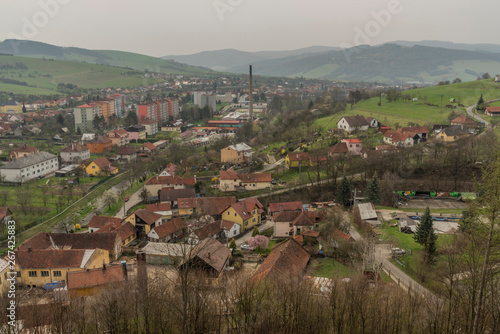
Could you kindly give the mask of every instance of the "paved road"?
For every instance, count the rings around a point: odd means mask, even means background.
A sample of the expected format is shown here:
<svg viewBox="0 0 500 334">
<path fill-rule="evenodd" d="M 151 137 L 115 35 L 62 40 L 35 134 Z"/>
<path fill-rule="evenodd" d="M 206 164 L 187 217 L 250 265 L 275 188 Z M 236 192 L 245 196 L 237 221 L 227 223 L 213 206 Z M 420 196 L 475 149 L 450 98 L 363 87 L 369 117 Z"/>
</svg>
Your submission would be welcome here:
<svg viewBox="0 0 500 334">
<path fill-rule="evenodd" d="M 376 264 L 381 264 L 384 271 L 387 274 L 401 287 L 405 290 L 411 293 L 434 298 L 438 298 L 427 289 L 421 285 L 408 275 L 388 260 L 391 258 L 390 244 L 375 244 L 375 258 L 374 260 Z M 349 233 L 355 241 L 361 241 L 365 239 L 357 232 L 352 225 Z"/>
<path fill-rule="evenodd" d="M 115 217 L 123 219 L 126 218 L 125 215 L 126 210 L 137 204 L 141 201 L 140 196 L 140 194 L 142 190 L 142 188 L 140 188 L 137 192 L 130 196 L 129 197 L 129 201 L 124 203 L 120 210 L 116 213 Z"/>
<path fill-rule="evenodd" d="M 475 104 L 466 108 L 466 110 L 470 117 L 479 121 L 483 123 L 488 127 L 491 127 L 491 124 L 487 121 L 482 118 L 479 114 L 475 113 L 474 114 L 474 109 L 475 109 L 477 105 Z M 489 103 L 493 102 L 500 101 L 500 97 L 499 99 L 495 99 L 487 101 L 485 101 L 485 103 Z"/>
</svg>

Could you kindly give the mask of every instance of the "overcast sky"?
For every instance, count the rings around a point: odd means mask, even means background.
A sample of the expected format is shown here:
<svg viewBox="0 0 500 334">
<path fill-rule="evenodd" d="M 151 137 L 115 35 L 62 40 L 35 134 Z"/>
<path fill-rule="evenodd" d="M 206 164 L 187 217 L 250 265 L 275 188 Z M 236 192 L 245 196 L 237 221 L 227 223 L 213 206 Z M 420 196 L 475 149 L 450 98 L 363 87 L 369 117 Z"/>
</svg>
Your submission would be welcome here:
<svg viewBox="0 0 500 334">
<path fill-rule="evenodd" d="M 498 0 L 268 0 L 21 0 L 1 0 L 0 5 L 0 40 L 11 38 L 29 39 L 61 46 L 74 46 L 92 49 L 105 49 L 129 51 L 156 56 L 187 54 L 203 51 L 231 48 L 247 51 L 278 50 L 289 50 L 315 45 L 338 46 L 350 46 L 360 44 L 374 45 L 395 40 L 439 40 L 466 43 L 489 43 L 500 44 L 500 38 L 496 28 Z"/>
</svg>

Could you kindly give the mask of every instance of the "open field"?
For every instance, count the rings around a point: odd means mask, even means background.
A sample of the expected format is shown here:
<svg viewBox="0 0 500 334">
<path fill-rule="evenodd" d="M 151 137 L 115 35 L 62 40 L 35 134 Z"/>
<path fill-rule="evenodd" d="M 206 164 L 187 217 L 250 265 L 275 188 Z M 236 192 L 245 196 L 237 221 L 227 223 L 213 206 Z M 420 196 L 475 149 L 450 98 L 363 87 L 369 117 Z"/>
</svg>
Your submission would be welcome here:
<svg viewBox="0 0 500 334">
<path fill-rule="evenodd" d="M 94 64 L 64 61 L 0 55 L 0 89 L 9 92 L 32 94 L 52 94 L 57 93 L 57 86 L 59 83 L 72 84 L 84 88 L 101 88 L 110 87 L 131 88 L 145 83 L 149 85 L 158 81 L 155 79 L 149 79 L 145 80 L 142 73 L 128 69 Z"/>
<path fill-rule="evenodd" d="M 452 110 L 459 114 L 465 114 L 465 108 L 457 106 L 460 104 L 467 106 L 475 104 L 482 93 L 485 100 L 500 98 L 500 84 L 493 81 L 493 79 L 484 80 L 454 84 L 429 87 L 403 91 L 402 94 L 411 96 L 411 101 L 405 101 L 402 100 L 389 102 L 383 96 L 381 106 L 377 106 L 381 98 L 376 97 L 358 102 L 353 110 L 348 110 L 344 113 L 333 116 L 329 121 L 325 120 L 324 126 L 335 127 L 336 123 L 342 116 L 359 114 L 359 115 L 375 117 L 381 122 L 388 125 L 393 126 L 398 123 L 401 126 L 411 123 L 416 123 L 423 125 L 428 123 L 439 124 L 449 124 L 448 117 Z M 446 105 L 453 105 L 458 107 L 455 109 L 445 108 Z M 457 101 L 454 103 L 449 102 L 453 97 Z M 418 98 L 418 101 L 413 101 L 412 98 Z"/>
</svg>

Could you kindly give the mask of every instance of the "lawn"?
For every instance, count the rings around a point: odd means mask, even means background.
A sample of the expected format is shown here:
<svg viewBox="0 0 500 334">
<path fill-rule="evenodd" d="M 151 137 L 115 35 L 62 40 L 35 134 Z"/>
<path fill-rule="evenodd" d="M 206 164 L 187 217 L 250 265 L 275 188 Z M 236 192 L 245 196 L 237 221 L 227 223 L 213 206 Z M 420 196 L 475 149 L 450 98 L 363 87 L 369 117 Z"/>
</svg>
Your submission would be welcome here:
<svg viewBox="0 0 500 334">
<path fill-rule="evenodd" d="M 355 270 L 336 261 L 332 258 L 324 257 L 326 258 L 318 258 L 312 259 L 309 265 L 308 272 L 309 275 L 317 277 L 324 277 L 328 278 L 341 277 L 339 278 L 349 277 L 355 274 Z"/>
<path fill-rule="evenodd" d="M 410 208 L 406 207 L 402 208 L 397 208 L 390 207 L 376 206 L 377 211 L 379 209 L 399 211 L 407 212 L 411 213 L 420 212 L 424 212 L 424 209 L 420 208 Z M 464 210 L 460 209 L 447 209 L 443 208 L 445 209 L 430 209 L 431 214 L 432 213 L 453 214 L 462 214 Z"/>
<path fill-rule="evenodd" d="M 424 249 L 423 245 L 416 243 L 411 234 L 400 233 L 398 227 L 392 227 L 385 221 L 382 226 L 382 239 L 386 242 L 390 242 L 392 247 L 398 247 L 406 251 L 406 255 L 399 257 L 395 263 L 408 274 L 414 277 L 411 271 L 411 268 L 415 268 L 418 264 L 419 255 Z M 448 234 L 438 234 L 437 245 L 437 250 L 451 243 L 453 236 Z M 404 263 L 404 268 L 400 265 Z"/>
</svg>

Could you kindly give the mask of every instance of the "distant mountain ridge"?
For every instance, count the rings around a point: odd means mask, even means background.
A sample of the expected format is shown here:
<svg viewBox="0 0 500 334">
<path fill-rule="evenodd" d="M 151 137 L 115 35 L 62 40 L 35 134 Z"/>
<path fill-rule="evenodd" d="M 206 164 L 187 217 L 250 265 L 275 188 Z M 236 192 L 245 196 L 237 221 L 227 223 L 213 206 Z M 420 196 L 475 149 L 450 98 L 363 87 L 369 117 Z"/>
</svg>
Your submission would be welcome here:
<svg viewBox="0 0 500 334">
<path fill-rule="evenodd" d="M 232 49 L 226 49 L 211 51 L 206 51 L 188 55 L 174 55 L 161 57 L 164 59 L 171 60 L 195 66 L 203 66 L 218 71 L 227 71 L 231 72 L 230 69 L 233 68 L 263 60 L 269 60 L 295 56 L 312 54 L 341 49 L 337 47 L 323 46 L 313 46 L 299 49 L 283 51 L 267 51 L 249 52 Z"/>
<path fill-rule="evenodd" d="M 335 80 L 360 81 L 374 81 L 390 83 L 416 82 L 433 83 L 444 80 L 452 80 L 457 77 L 465 81 L 472 81 L 487 71 L 492 75 L 500 72 L 500 45 L 492 44 L 468 44 L 437 41 L 422 41 L 418 42 L 404 41 L 397 41 L 392 43 L 386 43 L 375 46 L 362 45 L 349 49 L 343 49 L 319 46 L 308 48 L 282 52 L 245 52 L 233 49 L 210 51 L 184 56 L 165 56 L 176 61 L 234 73 L 247 73 L 249 64 L 253 64 L 254 73 L 259 75 L 316 78 Z"/>
<path fill-rule="evenodd" d="M 233 73 L 247 73 L 249 64 L 254 64 L 254 73 L 258 75 L 298 77 L 353 81 L 374 81 L 388 83 L 403 83 L 412 82 L 435 83 L 439 81 L 460 78 L 464 81 L 470 81 L 487 72 L 493 75 L 500 73 L 500 44 L 469 44 L 440 41 L 399 41 L 372 46 L 363 45 L 348 49 L 326 46 L 313 46 L 295 50 L 248 52 L 232 49 L 200 52 L 190 55 L 167 56 L 159 58 L 128 52 L 105 50 L 91 50 L 74 47 L 61 47 L 39 42 L 19 40 L 7 40 L 0 43 L 0 52 L 19 56 L 92 63 L 131 68 L 140 71 L 150 71 L 184 75 L 220 75 L 217 71 Z"/>
<path fill-rule="evenodd" d="M 295 56 L 278 59 L 260 61 L 253 64 L 254 73 L 262 75 L 319 78 L 334 80 L 391 82 L 396 83 L 416 81 L 421 82 L 435 83 L 442 80 L 452 80 L 457 77 L 465 81 L 475 80 L 478 76 L 485 72 L 493 74 L 500 73 L 500 53 L 494 53 L 458 50 L 416 45 L 412 46 L 404 46 L 393 44 L 385 44 L 378 46 L 363 46 L 337 51 L 331 51 L 303 56 Z M 246 66 L 230 68 L 230 72 L 241 73 L 246 72 Z"/>
<path fill-rule="evenodd" d="M 62 47 L 40 42 L 24 40 L 4 40 L 0 45 L 0 53 L 35 58 L 41 58 L 70 61 L 91 63 L 129 68 L 141 71 L 150 71 L 173 74 L 189 75 L 193 75 L 213 72 L 210 69 L 186 65 L 155 57 L 134 53 L 121 51 L 99 50 L 91 50 L 75 47 Z"/>
</svg>

